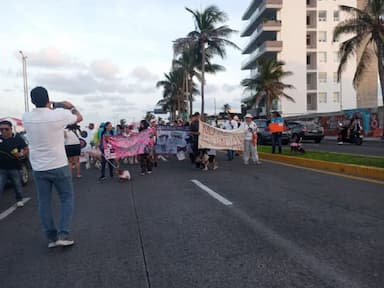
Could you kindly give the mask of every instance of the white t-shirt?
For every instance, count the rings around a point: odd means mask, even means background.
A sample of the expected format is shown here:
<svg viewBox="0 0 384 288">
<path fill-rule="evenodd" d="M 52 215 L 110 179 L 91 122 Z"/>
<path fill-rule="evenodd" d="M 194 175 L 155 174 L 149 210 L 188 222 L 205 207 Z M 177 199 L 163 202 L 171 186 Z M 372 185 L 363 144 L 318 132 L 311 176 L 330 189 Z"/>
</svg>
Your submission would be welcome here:
<svg viewBox="0 0 384 288">
<path fill-rule="evenodd" d="M 60 168 L 69 164 L 66 156 L 64 145 L 64 128 L 68 125 L 76 123 L 77 116 L 72 114 L 68 110 L 60 109 L 52 110 L 48 108 L 35 108 L 33 111 L 24 113 L 23 118 L 23 125 L 27 133 L 30 151 L 30 161 L 34 171 L 45 171 Z"/>
<path fill-rule="evenodd" d="M 66 129 L 65 130 L 65 139 L 64 144 L 67 145 L 75 145 L 80 144 L 80 141 L 78 137 L 73 131 Z"/>
<path fill-rule="evenodd" d="M 255 122 L 252 121 L 250 124 L 243 122 L 240 127 L 240 129 L 243 129 L 245 134 L 245 140 L 252 140 L 253 133 L 256 133 L 258 128 Z"/>
</svg>

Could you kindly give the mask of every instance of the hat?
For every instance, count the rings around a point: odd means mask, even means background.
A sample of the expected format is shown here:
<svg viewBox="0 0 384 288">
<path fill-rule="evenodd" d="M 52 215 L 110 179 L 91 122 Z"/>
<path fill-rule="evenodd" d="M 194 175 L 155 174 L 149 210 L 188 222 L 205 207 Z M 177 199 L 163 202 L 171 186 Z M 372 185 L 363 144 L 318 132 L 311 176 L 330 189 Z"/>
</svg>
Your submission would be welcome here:
<svg viewBox="0 0 384 288">
<path fill-rule="evenodd" d="M 30 94 L 32 103 L 37 107 L 45 107 L 49 101 L 49 98 L 47 90 L 43 87 L 35 87 L 35 88 L 31 90 Z"/>
<path fill-rule="evenodd" d="M 240 120 L 238 119 L 240 118 L 236 115 L 232 118 L 236 121 Z"/>
<path fill-rule="evenodd" d="M 253 118 L 252 114 L 248 113 L 245 115 L 245 118 Z"/>
</svg>

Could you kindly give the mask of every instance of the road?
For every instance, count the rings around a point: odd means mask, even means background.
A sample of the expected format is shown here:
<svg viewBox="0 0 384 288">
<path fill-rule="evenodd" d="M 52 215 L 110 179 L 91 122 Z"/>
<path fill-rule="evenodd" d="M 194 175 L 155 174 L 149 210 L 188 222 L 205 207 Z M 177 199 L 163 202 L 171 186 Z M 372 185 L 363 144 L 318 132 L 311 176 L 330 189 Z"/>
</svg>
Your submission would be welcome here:
<svg viewBox="0 0 384 288">
<path fill-rule="evenodd" d="M 296 287 L 330 287 L 384 287 L 384 193 L 383 184 L 324 174 L 265 161 L 259 166 L 244 166 L 238 157 L 232 162 L 224 161 L 220 153 L 219 169 L 215 171 L 200 171 L 184 161 L 161 162 L 152 175 L 140 176 L 136 166 L 129 167 L 134 177 L 131 182 L 123 183 L 110 179 L 103 183 L 97 183 L 98 172 L 94 169 L 84 171 L 84 178 L 74 180 L 76 195 L 76 207 L 73 226 L 74 247 L 65 249 L 59 248 L 48 250 L 39 225 L 34 188 L 31 184 L 26 189 L 31 200 L 25 207 L 18 209 L 0 222 L 0 288 L 21 287 L 144 287 L 162 288 L 203 287 Z M 0 204 L 0 212 L 12 204 L 12 191 L 8 189 Z"/>
<path fill-rule="evenodd" d="M 317 144 L 312 141 L 305 141 L 303 144 L 306 150 L 325 151 L 330 152 L 343 153 L 363 155 L 372 156 L 379 156 L 384 157 L 384 142 L 380 141 L 366 141 L 360 146 L 354 144 L 350 144 L 338 145 L 337 144 L 336 140 L 328 140 L 324 139 L 321 143 Z"/>
</svg>

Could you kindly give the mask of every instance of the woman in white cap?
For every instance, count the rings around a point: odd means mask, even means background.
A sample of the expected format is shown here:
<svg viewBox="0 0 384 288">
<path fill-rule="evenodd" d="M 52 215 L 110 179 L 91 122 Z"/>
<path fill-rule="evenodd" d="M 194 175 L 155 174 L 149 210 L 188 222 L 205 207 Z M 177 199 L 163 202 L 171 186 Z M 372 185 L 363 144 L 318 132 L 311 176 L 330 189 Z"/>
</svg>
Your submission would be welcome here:
<svg viewBox="0 0 384 288">
<path fill-rule="evenodd" d="M 247 165 L 249 164 L 250 153 L 254 164 L 262 164 L 259 160 L 259 158 L 257 150 L 257 130 L 258 128 L 256 124 L 253 120 L 253 116 L 249 113 L 245 115 L 245 120 L 240 127 L 244 132 L 245 133 L 244 144 L 244 164 Z"/>
</svg>

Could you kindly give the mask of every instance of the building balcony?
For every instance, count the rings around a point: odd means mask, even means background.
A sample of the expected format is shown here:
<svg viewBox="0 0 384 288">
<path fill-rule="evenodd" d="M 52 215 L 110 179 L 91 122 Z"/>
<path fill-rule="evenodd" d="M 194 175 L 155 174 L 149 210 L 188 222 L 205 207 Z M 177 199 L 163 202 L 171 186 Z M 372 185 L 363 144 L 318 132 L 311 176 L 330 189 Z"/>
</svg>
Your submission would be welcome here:
<svg viewBox="0 0 384 288">
<path fill-rule="evenodd" d="M 247 59 L 243 61 L 242 66 L 242 70 L 254 69 L 257 65 L 257 59 L 262 56 L 269 53 L 278 53 L 282 51 L 283 46 L 283 42 L 281 41 L 266 41 L 261 45 L 252 53 L 250 55 Z"/>
<path fill-rule="evenodd" d="M 248 23 L 246 23 L 245 28 L 244 27 L 242 34 L 241 32 L 241 37 L 245 37 L 250 36 L 260 23 L 261 18 L 262 19 L 270 19 L 272 20 L 276 18 L 276 10 L 281 9 L 283 0 L 256 0 L 256 7 L 258 2 L 259 4 L 256 10 L 254 10 L 253 14 Z"/>
<path fill-rule="evenodd" d="M 277 34 L 272 32 L 278 32 L 281 31 L 281 21 L 271 20 L 267 20 L 260 24 L 254 32 L 250 38 L 249 42 L 248 43 L 245 47 L 243 51 L 243 54 L 248 54 L 252 52 L 258 46 L 264 42 L 273 38 L 275 38 L 276 35 Z"/>
</svg>

